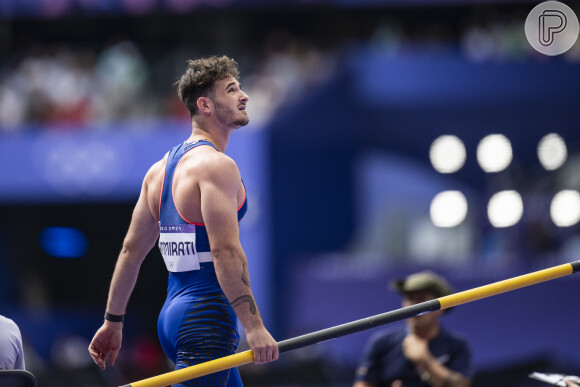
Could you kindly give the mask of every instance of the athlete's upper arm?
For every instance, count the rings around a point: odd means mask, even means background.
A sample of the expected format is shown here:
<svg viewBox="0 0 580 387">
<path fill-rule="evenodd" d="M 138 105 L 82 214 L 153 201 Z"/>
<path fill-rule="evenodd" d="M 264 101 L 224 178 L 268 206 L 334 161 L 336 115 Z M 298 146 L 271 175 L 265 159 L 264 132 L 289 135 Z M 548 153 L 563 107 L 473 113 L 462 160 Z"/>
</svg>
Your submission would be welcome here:
<svg viewBox="0 0 580 387">
<path fill-rule="evenodd" d="M 205 226 L 207 231 L 211 249 L 214 255 L 222 249 L 227 249 L 239 247 L 239 232 L 237 216 L 237 195 L 240 188 L 241 177 L 238 169 L 234 161 L 228 157 L 222 154 L 216 154 L 211 162 L 211 168 L 206 168 L 204 173 L 200 177 L 199 183 L 201 199 L 201 211 Z"/>
<path fill-rule="evenodd" d="M 154 245 L 159 235 L 159 229 L 157 217 L 154 211 L 154 199 L 156 179 L 158 176 L 159 163 L 156 163 L 148 172 L 144 178 L 139 198 L 134 209 L 128 232 L 123 245 L 123 249 L 129 249 L 131 253 L 134 253 L 142 259 Z"/>
</svg>

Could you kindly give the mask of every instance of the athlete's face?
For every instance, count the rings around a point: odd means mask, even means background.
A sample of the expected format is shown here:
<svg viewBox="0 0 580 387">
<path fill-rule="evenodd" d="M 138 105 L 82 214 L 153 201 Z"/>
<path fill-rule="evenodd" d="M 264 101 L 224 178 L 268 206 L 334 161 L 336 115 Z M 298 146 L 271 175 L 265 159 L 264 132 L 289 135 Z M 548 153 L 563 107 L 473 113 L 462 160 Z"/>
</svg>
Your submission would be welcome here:
<svg viewBox="0 0 580 387">
<path fill-rule="evenodd" d="M 215 110 L 215 116 L 218 121 L 225 126 L 232 128 L 237 128 L 249 124 L 249 118 L 246 111 L 246 105 L 249 98 L 241 89 L 240 83 L 234 77 L 229 77 L 224 80 L 218 81 L 214 84 L 214 97 L 211 99 L 214 104 Z"/>
</svg>

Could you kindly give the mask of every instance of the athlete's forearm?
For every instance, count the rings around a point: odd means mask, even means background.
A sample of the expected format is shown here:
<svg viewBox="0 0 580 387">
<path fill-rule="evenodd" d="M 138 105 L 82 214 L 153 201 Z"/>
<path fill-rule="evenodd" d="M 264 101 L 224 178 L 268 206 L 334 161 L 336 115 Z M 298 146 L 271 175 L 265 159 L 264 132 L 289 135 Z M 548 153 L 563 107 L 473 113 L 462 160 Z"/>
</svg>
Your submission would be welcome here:
<svg viewBox="0 0 580 387">
<path fill-rule="evenodd" d="M 106 311 L 112 314 L 121 315 L 125 314 L 126 309 L 129 299 L 137 280 L 142 260 L 133 259 L 128 249 L 124 246 L 118 258 L 112 278 L 109 291 Z"/>
<path fill-rule="evenodd" d="M 124 314 L 131 294 L 136 283 L 140 267 L 143 261 L 155 243 L 159 235 L 159 227 L 157 221 L 151 215 L 144 199 L 146 190 L 144 189 L 134 210 L 130 226 L 124 239 L 121 251 L 119 254 L 111 282 L 107 304 L 107 312 L 114 314 Z"/>
<path fill-rule="evenodd" d="M 263 323 L 256 303 L 253 295 L 250 283 L 246 257 L 243 252 L 235 249 L 221 250 L 213 253 L 216 272 L 217 277 L 221 287 L 246 331 L 259 328 L 263 328 Z"/>
</svg>

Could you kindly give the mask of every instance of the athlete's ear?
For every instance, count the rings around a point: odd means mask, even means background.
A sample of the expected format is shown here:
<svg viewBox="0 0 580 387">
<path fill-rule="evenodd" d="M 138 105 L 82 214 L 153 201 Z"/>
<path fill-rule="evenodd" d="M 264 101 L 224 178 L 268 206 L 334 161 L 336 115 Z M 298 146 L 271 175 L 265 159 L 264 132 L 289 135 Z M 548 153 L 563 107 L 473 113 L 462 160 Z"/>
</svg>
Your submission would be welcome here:
<svg viewBox="0 0 580 387">
<path fill-rule="evenodd" d="M 197 101 L 197 107 L 199 112 L 208 114 L 209 113 L 210 113 L 213 107 L 212 102 L 209 98 L 205 97 L 199 97 Z"/>
</svg>

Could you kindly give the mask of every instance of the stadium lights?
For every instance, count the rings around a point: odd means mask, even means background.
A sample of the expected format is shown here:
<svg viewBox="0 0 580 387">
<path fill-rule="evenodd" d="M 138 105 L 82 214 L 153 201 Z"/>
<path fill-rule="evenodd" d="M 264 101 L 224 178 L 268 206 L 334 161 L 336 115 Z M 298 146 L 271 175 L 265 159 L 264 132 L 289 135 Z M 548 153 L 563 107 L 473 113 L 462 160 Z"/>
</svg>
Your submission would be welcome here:
<svg viewBox="0 0 580 387">
<path fill-rule="evenodd" d="M 513 154 L 510 141 L 503 134 L 492 134 L 483 138 L 479 143 L 477 147 L 477 159 L 480 166 L 484 171 L 490 173 L 499 172 L 508 167 L 512 160 Z"/>
<path fill-rule="evenodd" d="M 432 223 L 437 227 L 450 228 L 459 225 L 466 218 L 468 207 L 467 201 L 464 195 L 459 191 L 450 190 L 441 192 L 434 197 L 431 203 L 430 210 L 430 215 Z"/>
<path fill-rule="evenodd" d="M 466 152 L 464 144 L 457 136 L 451 135 L 442 135 L 434 140 L 430 148 L 429 154 L 432 166 L 436 170 L 441 173 L 452 173 L 457 171 L 465 164 L 466 156 Z"/>
<path fill-rule="evenodd" d="M 506 190 L 494 194 L 489 201 L 487 210 L 490 223 L 497 228 L 503 228 L 513 226 L 521 219 L 523 212 L 523 204 L 521 196 L 516 190 Z"/>
<path fill-rule="evenodd" d="M 430 217 L 433 224 L 438 227 L 449 228 L 457 226 L 465 220 L 468 209 L 468 203 L 462 192 L 449 190 L 441 192 L 432 199 L 430 207 Z M 444 174 L 456 172 L 463 167 L 466 161 L 466 149 L 462 140 L 454 135 L 441 135 L 432 142 L 429 152 L 430 161 L 436 171 Z M 477 160 L 482 170 L 488 173 L 500 172 L 506 169 L 511 163 L 513 159 L 513 152 L 510 140 L 504 134 L 491 134 L 482 138 L 477 147 Z M 487 208 L 488 219 L 492 226 L 499 228 L 511 227 L 519 222 L 522 218 L 524 209 L 522 197 L 516 190 L 507 190 L 495 193 L 489 200 Z M 580 223 L 580 192 L 571 190 L 564 190 L 555 195 L 550 205 L 550 213 L 553 223 L 560 227 L 567 227 Z M 566 161 L 568 156 L 566 143 L 562 137 L 555 133 L 549 133 L 540 140 L 537 147 L 537 156 L 541 164 L 546 170 L 550 171 L 560 168 Z"/>
<path fill-rule="evenodd" d="M 555 133 L 550 133 L 542 138 L 538 144 L 537 153 L 540 163 L 546 170 L 551 171 L 556 169 L 563 165 L 567 158 L 567 149 L 566 144 L 562 137 Z"/>
<path fill-rule="evenodd" d="M 560 227 L 568 227 L 574 225 L 580 221 L 580 193 L 573 190 L 562 190 L 555 195 L 551 202 L 550 209 L 550 213 L 553 223 Z"/>
</svg>

